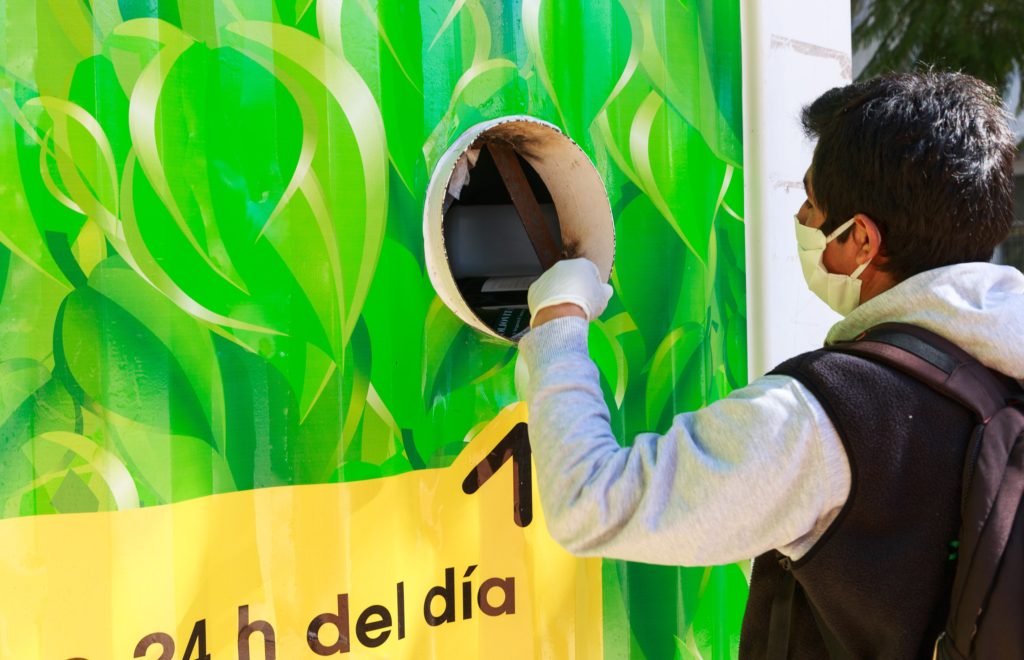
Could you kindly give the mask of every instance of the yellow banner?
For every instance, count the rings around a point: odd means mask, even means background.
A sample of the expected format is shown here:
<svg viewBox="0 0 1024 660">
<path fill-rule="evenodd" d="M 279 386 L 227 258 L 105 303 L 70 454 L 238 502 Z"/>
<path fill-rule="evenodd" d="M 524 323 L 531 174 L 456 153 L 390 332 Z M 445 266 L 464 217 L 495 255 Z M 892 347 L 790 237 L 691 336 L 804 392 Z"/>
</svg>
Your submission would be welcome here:
<svg viewBox="0 0 1024 660">
<path fill-rule="evenodd" d="M 467 446 L 452 466 L 355 483 L 273 488 L 208 497 L 171 505 L 111 513 L 40 516 L 0 521 L 0 658 L 11 659 L 288 660 L 338 656 L 378 658 L 594 658 L 602 655 L 600 561 L 572 558 L 548 536 L 531 476 L 523 404 L 507 408 Z"/>
</svg>

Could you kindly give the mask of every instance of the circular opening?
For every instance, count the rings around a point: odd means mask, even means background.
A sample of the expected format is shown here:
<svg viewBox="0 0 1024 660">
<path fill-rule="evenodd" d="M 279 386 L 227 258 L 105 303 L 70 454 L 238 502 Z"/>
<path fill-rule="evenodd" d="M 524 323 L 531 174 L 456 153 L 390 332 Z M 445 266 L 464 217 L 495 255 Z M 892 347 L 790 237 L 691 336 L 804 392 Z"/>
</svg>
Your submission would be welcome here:
<svg viewBox="0 0 1024 660">
<path fill-rule="evenodd" d="M 614 228 L 608 197 L 598 173 L 583 151 L 554 125 L 531 117 L 517 116 L 482 122 L 463 133 L 441 158 L 429 182 L 424 217 L 425 256 L 429 279 L 443 302 L 465 323 L 495 338 L 515 342 L 530 325 L 525 293 L 530 283 L 560 258 L 585 257 L 596 263 L 603 279 L 609 277 L 614 255 Z"/>
</svg>

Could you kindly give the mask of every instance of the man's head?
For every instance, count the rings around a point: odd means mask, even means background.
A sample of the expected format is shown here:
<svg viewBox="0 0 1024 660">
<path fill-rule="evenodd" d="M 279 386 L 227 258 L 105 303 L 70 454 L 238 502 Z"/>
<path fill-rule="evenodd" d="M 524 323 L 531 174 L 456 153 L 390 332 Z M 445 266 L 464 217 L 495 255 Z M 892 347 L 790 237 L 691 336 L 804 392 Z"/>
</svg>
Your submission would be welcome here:
<svg viewBox="0 0 1024 660">
<path fill-rule="evenodd" d="M 1015 153 L 1015 141 L 998 94 L 990 86 L 970 76 L 956 73 L 927 72 L 884 76 L 830 90 L 803 109 L 802 120 L 807 135 L 818 140 L 809 174 L 813 184 L 814 203 L 826 218 L 822 230 L 827 234 L 856 215 L 872 221 L 881 238 L 880 258 L 872 262 L 895 282 L 929 269 L 962 262 L 990 260 L 996 245 L 1006 238 L 1012 223 L 1012 163 Z M 836 241 L 843 244 L 854 232 L 853 228 Z"/>
</svg>

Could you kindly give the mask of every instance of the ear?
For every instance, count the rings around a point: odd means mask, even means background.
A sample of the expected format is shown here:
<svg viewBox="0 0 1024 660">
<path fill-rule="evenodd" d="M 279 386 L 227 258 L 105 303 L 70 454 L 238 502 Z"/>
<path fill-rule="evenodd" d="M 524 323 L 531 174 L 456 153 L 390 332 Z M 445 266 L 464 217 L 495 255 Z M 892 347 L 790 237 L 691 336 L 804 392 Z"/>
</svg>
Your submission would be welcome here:
<svg viewBox="0 0 1024 660">
<path fill-rule="evenodd" d="M 874 220 L 864 213 L 859 213 L 854 216 L 855 222 L 854 226 L 853 237 L 857 247 L 856 261 L 859 265 L 871 260 L 885 261 L 880 230 Z"/>
</svg>

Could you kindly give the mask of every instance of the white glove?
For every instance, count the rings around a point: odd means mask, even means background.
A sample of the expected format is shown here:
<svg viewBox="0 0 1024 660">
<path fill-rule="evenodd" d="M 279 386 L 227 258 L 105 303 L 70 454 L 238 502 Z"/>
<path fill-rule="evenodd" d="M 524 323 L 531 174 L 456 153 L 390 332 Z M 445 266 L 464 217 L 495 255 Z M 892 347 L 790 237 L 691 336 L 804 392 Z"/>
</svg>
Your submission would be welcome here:
<svg viewBox="0 0 1024 660">
<path fill-rule="evenodd" d="M 531 315 L 535 319 L 538 312 L 547 307 L 565 303 L 574 303 L 585 312 L 588 321 L 594 320 L 604 311 L 613 292 L 612 287 L 601 280 L 599 271 L 596 265 L 585 257 L 558 261 L 529 287 L 528 302 Z"/>
</svg>

